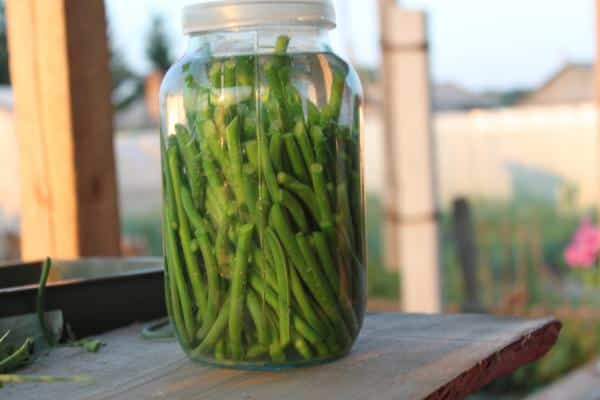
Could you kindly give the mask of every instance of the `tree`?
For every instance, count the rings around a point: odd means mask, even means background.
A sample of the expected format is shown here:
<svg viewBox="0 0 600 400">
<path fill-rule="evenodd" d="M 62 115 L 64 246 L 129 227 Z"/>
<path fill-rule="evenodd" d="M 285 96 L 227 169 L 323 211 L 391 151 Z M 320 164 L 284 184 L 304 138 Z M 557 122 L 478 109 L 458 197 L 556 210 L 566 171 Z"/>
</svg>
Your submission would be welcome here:
<svg viewBox="0 0 600 400">
<path fill-rule="evenodd" d="M 112 103 L 116 110 L 124 109 L 137 99 L 143 95 L 143 82 L 142 78 L 132 71 L 127 64 L 120 51 L 116 46 L 114 42 L 113 35 L 109 34 L 110 67 L 112 80 Z"/>
<path fill-rule="evenodd" d="M 171 54 L 170 47 L 170 41 L 167 32 L 166 32 L 163 18 L 159 15 L 155 15 L 152 20 L 150 29 L 147 36 L 147 40 L 146 55 L 152 66 L 156 70 L 165 73 L 174 61 Z"/>
<path fill-rule="evenodd" d="M 9 67 L 8 55 L 7 32 L 6 19 L 5 6 L 5 2 L 2 0 L 0 0 L 0 84 L 5 85 L 10 84 Z"/>
</svg>

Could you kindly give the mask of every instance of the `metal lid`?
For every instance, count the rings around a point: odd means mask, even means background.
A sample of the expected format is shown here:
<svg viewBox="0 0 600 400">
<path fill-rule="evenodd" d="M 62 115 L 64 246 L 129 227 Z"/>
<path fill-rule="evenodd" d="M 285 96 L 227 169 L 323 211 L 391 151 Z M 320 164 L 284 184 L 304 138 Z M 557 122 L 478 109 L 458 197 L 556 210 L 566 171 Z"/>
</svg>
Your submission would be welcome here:
<svg viewBox="0 0 600 400">
<path fill-rule="evenodd" d="M 286 24 L 308 24 L 330 29 L 334 28 L 336 24 L 335 10 L 331 0 L 196 0 L 196 2 L 184 7 L 182 14 L 183 31 L 187 34 L 252 26 Z"/>
</svg>

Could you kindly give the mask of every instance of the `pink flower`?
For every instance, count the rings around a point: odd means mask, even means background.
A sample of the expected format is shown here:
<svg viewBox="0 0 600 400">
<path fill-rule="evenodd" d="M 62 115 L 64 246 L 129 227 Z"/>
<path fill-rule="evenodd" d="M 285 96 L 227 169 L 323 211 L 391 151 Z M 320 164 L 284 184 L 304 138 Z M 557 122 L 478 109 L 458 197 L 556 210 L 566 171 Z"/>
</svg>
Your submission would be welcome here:
<svg viewBox="0 0 600 400">
<path fill-rule="evenodd" d="M 597 258 L 600 251 L 600 230 L 594 226 L 588 218 L 583 218 L 570 243 L 565 250 L 564 255 L 565 262 L 572 268 L 589 268 L 593 266 Z"/>
</svg>

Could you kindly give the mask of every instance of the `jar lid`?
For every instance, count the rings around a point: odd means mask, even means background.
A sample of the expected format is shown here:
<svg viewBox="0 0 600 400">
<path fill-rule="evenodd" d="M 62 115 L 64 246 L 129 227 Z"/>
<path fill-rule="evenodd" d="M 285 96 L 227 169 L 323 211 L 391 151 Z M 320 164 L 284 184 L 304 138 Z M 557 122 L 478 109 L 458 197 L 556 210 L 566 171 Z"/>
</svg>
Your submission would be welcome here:
<svg viewBox="0 0 600 400">
<path fill-rule="evenodd" d="M 196 0 L 196 2 L 183 8 L 182 17 L 183 32 L 187 34 L 242 27 L 265 25 L 292 24 L 310 24 L 321 27 L 331 29 L 336 26 L 335 10 L 331 0 Z"/>
</svg>

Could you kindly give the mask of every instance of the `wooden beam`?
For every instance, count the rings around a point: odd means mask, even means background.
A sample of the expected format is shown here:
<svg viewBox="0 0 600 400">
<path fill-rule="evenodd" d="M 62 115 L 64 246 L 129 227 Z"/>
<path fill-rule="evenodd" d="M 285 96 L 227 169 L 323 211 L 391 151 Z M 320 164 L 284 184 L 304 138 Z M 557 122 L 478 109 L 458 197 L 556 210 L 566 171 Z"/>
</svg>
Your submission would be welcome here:
<svg viewBox="0 0 600 400">
<path fill-rule="evenodd" d="M 15 96 L 16 128 L 20 151 L 22 198 L 21 229 L 23 259 L 36 259 L 47 255 L 64 258 L 99 255 L 118 255 L 120 251 L 120 237 L 113 143 L 111 87 L 104 4 L 102 0 L 7 0 L 7 13 L 11 74 Z"/>
<path fill-rule="evenodd" d="M 401 9 L 392 2 L 382 1 L 381 30 L 382 34 L 384 91 L 385 97 L 385 163 L 387 170 L 386 192 L 384 196 L 386 212 L 384 227 L 386 238 L 384 251 L 389 254 L 383 258 L 389 263 L 388 268 L 401 268 L 401 281 L 402 303 L 403 309 L 410 312 L 439 312 L 441 308 L 441 293 L 440 286 L 437 209 L 433 136 L 430 120 L 429 65 L 427 46 L 427 23 L 425 13 Z"/>
</svg>

